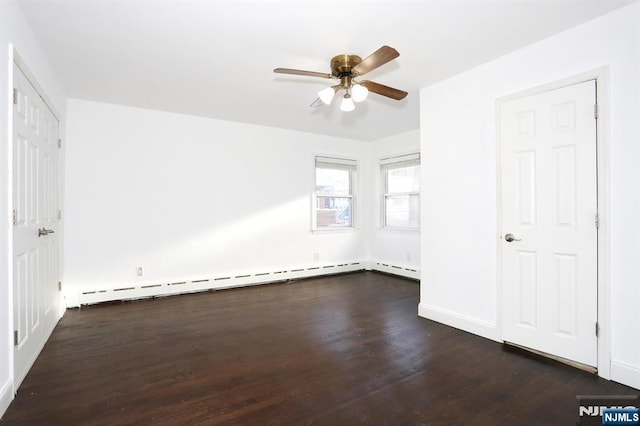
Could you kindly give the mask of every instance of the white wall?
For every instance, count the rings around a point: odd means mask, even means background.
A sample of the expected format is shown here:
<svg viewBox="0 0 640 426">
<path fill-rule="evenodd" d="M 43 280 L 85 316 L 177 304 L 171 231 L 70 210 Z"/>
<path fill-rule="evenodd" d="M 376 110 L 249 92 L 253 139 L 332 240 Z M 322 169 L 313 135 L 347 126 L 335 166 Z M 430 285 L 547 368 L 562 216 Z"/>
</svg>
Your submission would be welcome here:
<svg viewBox="0 0 640 426">
<path fill-rule="evenodd" d="M 421 149 L 423 162 L 422 199 L 422 274 L 420 314 L 492 338 L 499 340 L 497 292 L 497 277 L 496 160 L 495 101 L 502 96 L 606 66 L 610 73 L 610 111 L 603 112 L 610 117 L 611 216 L 604 219 L 611 228 L 611 263 L 612 319 L 611 378 L 640 389 L 640 284 L 640 190 L 640 130 L 640 4 L 636 3 L 459 75 L 421 90 Z"/>
<path fill-rule="evenodd" d="M 378 140 L 371 143 L 369 149 L 369 172 L 368 187 L 371 197 L 368 215 L 370 222 L 370 231 L 368 238 L 369 260 L 416 270 L 420 271 L 420 232 L 389 230 L 381 228 L 382 221 L 381 216 L 381 188 L 379 163 L 381 159 L 396 155 L 418 152 L 420 148 L 420 130 L 415 130 Z"/>
<path fill-rule="evenodd" d="M 177 280 L 205 279 L 223 273 L 242 273 L 318 264 L 366 260 L 364 221 L 360 219 L 356 231 L 325 233 L 311 233 L 311 208 L 314 185 L 314 153 L 351 157 L 365 163 L 368 148 L 366 143 L 265 127 L 71 99 L 68 103 L 68 133 L 65 212 L 67 224 L 65 246 L 66 253 L 64 285 L 68 305 L 75 305 L 74 296 L 78 291 Z M 362 195 L 369 183 L 363 178 L 358 180 L 358 195 Z M 358 201 L 357 220 L 363 217 L 364 198 Z M 138 264 L 144 267 L 144 277 L 135 276 Z M 319 253 L 319 261 L 314 261 L 314 253 Z"/>
<path fill-rule="evenodd" d="M 13 396 L 13 378 L 12 303 L 12 288 L 10 248 L 11 226 L 10 174 L 11 166 L 11 153 L 10 144 L 4 141 L 10 140 L 9 127 L 12 114 L 12 56 L 14 47 L 18 52 L 45 91 L 62 117 L 61 128 L 64 132 L 65 101 L 63 91 L 45 56 L 25 19 L 14 0 L 2 0 L 0 5 L 0 134 L 3 142 L 0 146 L 0 233 L 0 415 L 5 411 Z M 62 152 L 61 159 L 65 158 Z"/>
</svg>

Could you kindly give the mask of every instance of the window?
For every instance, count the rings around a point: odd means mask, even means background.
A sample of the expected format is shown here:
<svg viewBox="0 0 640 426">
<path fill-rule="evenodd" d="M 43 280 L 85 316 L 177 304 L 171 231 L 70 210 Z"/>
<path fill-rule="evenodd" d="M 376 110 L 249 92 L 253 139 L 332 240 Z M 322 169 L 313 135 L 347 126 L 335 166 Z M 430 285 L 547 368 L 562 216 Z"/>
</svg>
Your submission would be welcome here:
<svg viewBox="0 0 640 426">
<path fill-rule="evenodd" d="M 315 229 L 350 228 L 354 226 L 354 182 L 357 169 L 357 164 L 355 160 L 324 157 L 316 157 L 315 164 Z"/>
<path fill-rule="evenodd" d="M 420 202 L 420 153 L 406 155 L 383 159 L 380 163 L 381 170 L 382 196 L 382 228 L 414 230 L 419 230 Z"/>
</svg>

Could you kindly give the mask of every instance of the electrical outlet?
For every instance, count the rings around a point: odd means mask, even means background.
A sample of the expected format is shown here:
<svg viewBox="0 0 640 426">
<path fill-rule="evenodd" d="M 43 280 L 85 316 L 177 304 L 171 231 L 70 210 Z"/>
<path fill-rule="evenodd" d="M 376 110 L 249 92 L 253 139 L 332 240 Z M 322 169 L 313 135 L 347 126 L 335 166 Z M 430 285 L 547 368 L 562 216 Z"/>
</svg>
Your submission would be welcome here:
<svg viewBox="0 0 640 426">
<path fill-rule="evenodd" d="M 411 254 L 409 253 L 407 253 L 406 258 L 407 261 L 410 262 L 411 262 Z"/>
<path fill-rule="evenodd" d="M 136 268 L 137 276 L 143 276 L 143 267 L 141 266 L 137 266 Z"/>
<path fill-rule="evenodd" d="M 313 254 L 313 259 L 314 261 L 318 261 L 319 259 L 319 253 L 315 252 Z"/>
</svg>

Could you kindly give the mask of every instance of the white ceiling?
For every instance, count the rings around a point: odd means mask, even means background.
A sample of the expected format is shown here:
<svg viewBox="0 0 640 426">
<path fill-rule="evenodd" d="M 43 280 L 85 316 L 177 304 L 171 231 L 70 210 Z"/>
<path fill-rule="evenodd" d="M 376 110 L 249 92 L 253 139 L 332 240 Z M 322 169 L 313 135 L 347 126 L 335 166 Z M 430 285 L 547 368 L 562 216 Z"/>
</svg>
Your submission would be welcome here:
<svg viewBox="0 0 640 426">
<path fill-rule="evenodd" d="M 419 89 L 627 4 L 635 0 L 329 0 L 310 2 L 302 0 L 18 0 L 19 4 L 47 52 L 63 86 L 70 97 L 277 127 L 368 141 L 419 128 Z M 332 82 L 318 78 L 273 74 L 275 67 L 295 68 L 329 73 L 329 59 L 340 53 L 356 54 L 364 58 L 385 43 L 400 51 L 399 58 L 367 74 L 367 79 L 408 91 L 409 95 L 400 102 L 372 94 L 351 113 L 340 112 L 337 100 L 329 107 L 309 108 L 320 90 Z"/>
</svg>

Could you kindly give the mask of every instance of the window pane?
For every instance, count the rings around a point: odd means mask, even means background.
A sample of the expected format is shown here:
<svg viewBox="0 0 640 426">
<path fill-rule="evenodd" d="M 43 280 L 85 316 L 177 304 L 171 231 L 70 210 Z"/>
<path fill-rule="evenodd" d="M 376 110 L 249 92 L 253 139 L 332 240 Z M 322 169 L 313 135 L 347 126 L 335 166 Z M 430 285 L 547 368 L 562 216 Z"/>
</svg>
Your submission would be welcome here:
<svg viewBox="0 0 640 426">
<path fill-rule="evenodd" d="M 314 224 L 316 229 L 339 228 L 352 228 L 354 223 L 353 215 L 354 203 L 353 192 L 353 180 L 357 172 L 357 161 L 341 158 L 315 157 L 315 186 L 316 208 Z"/>
<path fill-rule="evenodd" d="M 387 172 L 387 193 L 412 192 L 418 192 L 420 187 L 420 165 L 389 169 Z"/>
<path fill-rule="evenodd" d="M 351 195 L 350 176 L 351 172 L 347 170 L 316 168 L 316 193 L 319 195 Z"/>
<path fill-rule="evenodd" d="M 405 195 L 385 196 L 386 226 L 395 227 L 417 228 L 419 225 L 419 195 L 413 194 L 415 195 Z"/>
<path fill-rule="evenodd" d="M 316 212 L 317 216 L 316 225 L 318 228 L 325 227 L 352 227 L 351 208 L 352 201 L 351 197 L 343 197 L 317 196 L 317 207 Z"/>
</svg>

